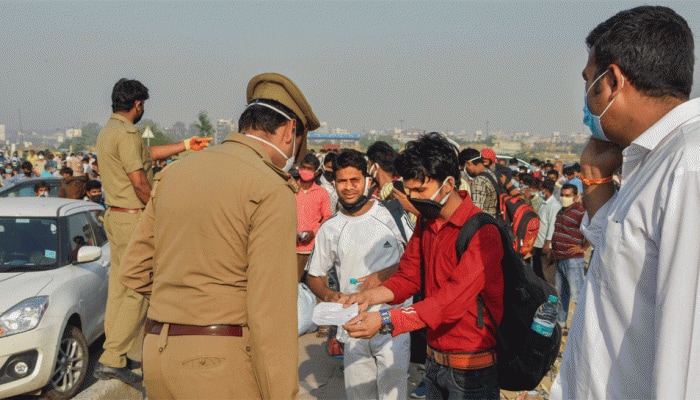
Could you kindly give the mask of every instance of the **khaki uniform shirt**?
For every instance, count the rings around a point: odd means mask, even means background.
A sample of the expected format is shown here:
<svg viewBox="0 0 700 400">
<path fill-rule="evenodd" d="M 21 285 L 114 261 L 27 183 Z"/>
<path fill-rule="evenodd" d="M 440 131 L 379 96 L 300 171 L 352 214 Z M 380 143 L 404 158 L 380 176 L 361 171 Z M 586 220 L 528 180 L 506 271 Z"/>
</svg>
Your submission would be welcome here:
<svg viewBox="0 0 700 400">
<path fill-rule="evenodd" d="M 140 169 L 144 170 L 149 183 L 153 183 L 152 161 L 149 153 L 136 127 L 124 117 L 118 114 L 112 114 L 108 122 L 99 134 L 97 141 L 97 149 L 99 160 L 100 173 L 107 205 L 130 209 L 141 209 L 145 206 L 137 196 L 128 174 Z"/>
<path fill-rule="evenodd" d="M 205 326 L 216 324 L 241 325 L 249 329 L 251 360 L 262 398 L 291 399 L 298 397 L 297 319 L 296 208 L 294 193 L 297 184 L 287 174 L 273 165 L 269 156 L 256 141 L 238 133 L 231 133 L 221 145 L 191 155 L 170 165 L 159 174 L 160 180 L 156 182 L 151 197 L 128 247 L 122 266 L 121 280 L 124 285 L 150 298 L 149 318 L 160 322 Z"/>
</svg>

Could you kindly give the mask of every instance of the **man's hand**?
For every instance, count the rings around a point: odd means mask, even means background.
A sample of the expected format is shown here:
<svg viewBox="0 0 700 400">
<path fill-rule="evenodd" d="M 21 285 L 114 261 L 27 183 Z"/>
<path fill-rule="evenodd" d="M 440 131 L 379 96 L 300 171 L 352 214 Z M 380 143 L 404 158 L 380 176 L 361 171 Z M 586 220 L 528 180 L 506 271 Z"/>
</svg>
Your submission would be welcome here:
<svg viewBox="0 0 700 400">
<path fill-rule="evenodd" d="M 325 302 L 341 302 L 340 300 L 344 298 L 345 298 L 345 296 L 342 292 L 330 291 L 326 294 L 322 300 Z"/>
<path fill-rule="evenodd" d="M 368 308 L 371 304 L 370 299 L 366 292 L 360 292 L 354 294 L 348 295 L 344 295 L 338 299 L 338 302 L 342 302 L 344 304 L 344 308 L 348 307 L 357 302 L 358 308 L 358 312 L 362 312 Z"/>
<path fill-rule="evenodd" d="M 359 291 L 361 292 L 380 286 L 382 282 L 379 276 L 378 271 L 369 275 L 362 277 L 358 279 L 358 283 L 360 283 Z"/>
<path fill-rule="evenodd" d="M 202 137 L 194 136 L 183 141 L 185 146 L 186 150 L 200 151 L 207 147 L 209 143 L 213 138 L 209 137 Z"/>
<path fill-rule="evenodd" d="M 369 339 L 376 335 L 380 328 L 381 328 L 382 322 L 379 312 L 362 312 L 357 316 L 348 322 L 343 326 L 351 337 Z"/>
<path fill-rule="evenodd" d="M 315 237 L 315 235 L 313 231 L 309 230 L 305 231 L 302 231 L 306 233 L 301 239 L 298 235 L 297 240 L 299 244 L 307 244 L 311 242 Z"/>
<path fill-rule="evenodd" d="M 582 153 L 581 158 L 582 175 L 588 179 L 595 179 L 604 178 L 612 175 L 622 166 L 622 147 L 614 143 L 600 140 L 591 137 L 588 142 Z"/>
<path fill-rule="evenodd" d="M 584 254 L 586 250 L 585 249 L 583 246 L 575 245 L 570 245 L 567 251 L 568 254 L 575 255 L 580 254 Z"/>
</svg>

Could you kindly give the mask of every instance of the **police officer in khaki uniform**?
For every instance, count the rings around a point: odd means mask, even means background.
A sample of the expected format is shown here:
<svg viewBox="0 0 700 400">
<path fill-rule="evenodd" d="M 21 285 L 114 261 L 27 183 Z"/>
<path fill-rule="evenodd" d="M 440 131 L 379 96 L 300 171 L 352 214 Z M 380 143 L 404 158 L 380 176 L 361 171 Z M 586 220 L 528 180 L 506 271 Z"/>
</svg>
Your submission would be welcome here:
<svg viewBox="0 0 700 400">
<path fill-rule="evenodd" d="M 150 195 L 152 180 L 151 159 L 164 159 L 189 149 L 200 150 L 207 146 L 211 138 L 192 137 L 182 142 L 159 146 L 146 147 L 136 127 L 144 112 L 144 103 L 149 97 L 147 88 L 137 80 L 120 79 L 115 85 L 112 94 L 112 104 L 113 114 L 98 136 L 97 147 L 100 160 L 100 170 L 107 203 L 109 207 L 105 213 L 105 227 L 111 247 L 111 262 L 107 305 L 105 317 L 105 334 L 104 351 L 94 371 L 95 378 L 104 379 L 116 378 L 133 385 L 141 382 L 141 377 L 127 368 L 127 352 L 140 354 L 140 335 L 148 305 L 143 296 L 123 286 L 118 280 L 123 254 Z"/>
<path fill-rule="evenodd" d="M 177 162 L 164 169 L 128 248 L 122 271 L 121 283 L 150 298 L 144 345 L 144 383 L 150 399 L 200 398 L 205 399 L 293 399 L 298 397 L 296 227 L 295 182 L 288 173 L 296 155 L 304 154 L 306 132 L 317 128 L 319 123 L 305 97 L 292 81 L 280 74 L 266 73 L 252 78 L 247 89 L 247 107 L 238 120 L 242 133 L 232 133 L 220 145 Z"/>
</svg>

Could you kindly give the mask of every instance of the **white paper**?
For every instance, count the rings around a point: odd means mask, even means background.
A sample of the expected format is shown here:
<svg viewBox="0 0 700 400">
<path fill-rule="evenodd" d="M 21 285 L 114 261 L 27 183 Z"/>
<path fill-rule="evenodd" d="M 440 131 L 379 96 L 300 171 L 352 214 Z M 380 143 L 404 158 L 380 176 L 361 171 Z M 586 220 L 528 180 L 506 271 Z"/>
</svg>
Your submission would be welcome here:
<svg viewBox="0 0 700 400">
<path fill-rule="evenodd" d="M 351 319 L 358 315 L 358 307 L 357 303 L 353 304 L 347 308 L 343 308 L 343 304 L 332 302 L 320 302 L 314 308 L 312 318 L 313 322 L 318 325 L 336 325 L 341 326 Z"/>
</svg>

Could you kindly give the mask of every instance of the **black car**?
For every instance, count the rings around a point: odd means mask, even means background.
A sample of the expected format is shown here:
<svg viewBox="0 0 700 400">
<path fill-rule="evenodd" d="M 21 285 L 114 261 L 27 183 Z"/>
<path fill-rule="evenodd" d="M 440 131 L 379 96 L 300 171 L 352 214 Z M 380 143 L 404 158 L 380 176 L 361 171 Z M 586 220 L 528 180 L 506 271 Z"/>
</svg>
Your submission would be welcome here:
<svg viewBox="0 0 700 400">
<path fill-rule="evenodd" d="M 0 191 L 0 198 L 5 197 L 35 197 L 34 188 L 35 184 L 41 181 L 45 181 L 49 186 L 49 197 L 57 197 L 62 178 L 60 177 L 38 177 L 36 178 L 29 178 L 21 181 L 9 187 L 3 187 Z"/>
</svg>

